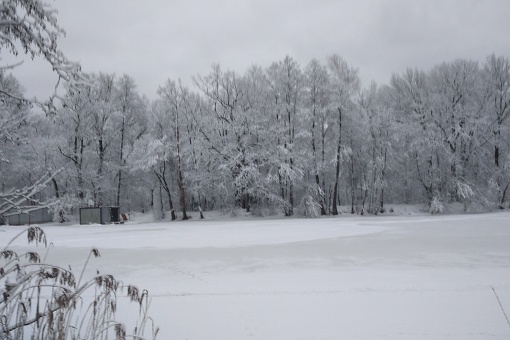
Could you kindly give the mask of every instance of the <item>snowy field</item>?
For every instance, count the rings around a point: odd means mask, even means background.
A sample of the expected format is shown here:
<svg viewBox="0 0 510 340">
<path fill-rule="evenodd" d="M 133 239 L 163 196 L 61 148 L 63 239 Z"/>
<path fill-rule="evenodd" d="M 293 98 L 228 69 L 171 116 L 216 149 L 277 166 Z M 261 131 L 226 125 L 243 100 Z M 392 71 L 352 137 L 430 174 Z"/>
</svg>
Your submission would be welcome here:
<svg viewBox="0 0 510 340">
<path fill-rule="evenodd" d="M 91 247 L 98 247 L 103 257 L 91 261 L 89 269 L 112 274 L 118 279 L 148 289 L 152 298 L 150 313 L 161 329 L 157 339 L 510 339 L 510 327 L 494 293 L 493 287 L 506 311 L 510 315 L 510 212 L 469 215 L 363 217 L 346 215 L 336 218 L 310 219 L 258 219 L 234 218 L 157 223 L 147 221 L 150 217 L 140 215 L 124 225 L 42 225 L 53 246 L 50 255 L 51 261 L 81 269 Z M 4 246 L 22 227 L 0 226 L 0 248 Z M 25 246 L 26 241 L 24 237 L 15 247 Z"/>
</svg>

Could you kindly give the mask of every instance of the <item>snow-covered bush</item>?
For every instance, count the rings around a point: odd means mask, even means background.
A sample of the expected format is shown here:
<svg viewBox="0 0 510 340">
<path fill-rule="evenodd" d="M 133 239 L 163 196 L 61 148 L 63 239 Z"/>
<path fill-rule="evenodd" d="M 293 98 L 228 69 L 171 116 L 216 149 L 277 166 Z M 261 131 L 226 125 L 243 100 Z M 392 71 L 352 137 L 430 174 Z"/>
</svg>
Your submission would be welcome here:
<svg viewBox="0 0 510 340">
<path fill-rule="evenodd" d="M 315 198 L 310 195 L 305 195 L 301 201 L 300 206 L 300 210 L 303 215 L 303 216 L 311 218 L 317 218 L 321 216 L 321 207 L 320 203 L 315 200 Z"/>
<path fill-rule="evenodd" d="M 150 338 L 154 339 L 159 331 L 147 313 L 149 304 L 148 292 L 129 285 L 124 285 L 111 275 L 97 275 L 87 280 L 83 276 L 88 262 L 91 256 L 100 257 L 98 249 L 92 249 L 79 276 L 76 276 L 72 270 L 48 263 L 35 251 L 29 251 L 25 253 L 18 253 L 10 247 L 14 240 L 26 233 L 29 243 L 47 245 L 46 235 L 40 227 L 30 227 L 13 238 L 5 248 L 0 251 L 0 324 L 0 338 L 5 340 L 29 338 L 34 340 L 45 339 L 124 339 L 129 338 L 144 339 L 146 325 L 151 323 Z M 117 295 L 124 290 L 130 301 L 139 305 L 138 320 L 130 335 L 125 325 L 115 319 L 117 308 Z"/>
<path fill-rule="evenodd" d="M 433 214 L 438 213 L 442 213 L 444 210 L 444 205 L 442 201 L 437 197 L 434 197 L 430 203 L 429 210 L 430 213 Z"/>
<path fill-rule="evenodd" d="M 57 221 L 61 223 L 74 220 L 76 218 L 76 214 L 79 210 L 80 206 L 84 203 L 82 200 L 72 195 L 65 195 L 60 198 L 56 200 L 50 208 L 54 215 L 54 221 Z"/>
<path fill-rule="evenodd" d="M 252 215 L 258 217 L 273 216 L 277 215 L 279 211 L 277 210 L 278 206 L 272 205 L 256 205 L 252 210 Z"/>
</svg>

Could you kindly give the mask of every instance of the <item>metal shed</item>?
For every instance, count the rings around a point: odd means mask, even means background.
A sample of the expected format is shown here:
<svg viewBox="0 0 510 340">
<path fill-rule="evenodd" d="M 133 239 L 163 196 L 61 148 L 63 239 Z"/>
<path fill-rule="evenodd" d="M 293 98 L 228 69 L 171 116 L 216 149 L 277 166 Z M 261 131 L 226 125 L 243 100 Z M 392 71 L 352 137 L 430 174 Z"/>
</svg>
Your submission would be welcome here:
<svg viewBox="0 0 510 340">
<path fill-rule="evenodd" d="M 27 225 L 45 223 L 53 221 L 53 215 L 48 208 L 40 208 L 32 210 L 25 212 L 19 212 L 13 209 L 13 212 L 4 215 L 9 225 Z M 22 211 L 24 208 L 21 208 Z"/>
<path fill-rule="evenodd" d="M 86 208 L 80 208 L 80 224 L 99 224 L 120 223 L 120 207 L 88 207 Z"/>
</svg>

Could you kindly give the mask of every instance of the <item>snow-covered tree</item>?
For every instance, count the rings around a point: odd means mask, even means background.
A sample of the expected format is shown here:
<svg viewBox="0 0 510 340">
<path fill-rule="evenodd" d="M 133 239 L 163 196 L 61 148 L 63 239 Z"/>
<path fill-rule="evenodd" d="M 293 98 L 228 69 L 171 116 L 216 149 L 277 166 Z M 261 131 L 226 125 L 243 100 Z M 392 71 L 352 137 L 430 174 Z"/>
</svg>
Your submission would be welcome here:
<svg viewBox="0 0 510 340">
<path fill-rule="evenodd" d="M 411 170 L 407 172 L 411 176 L 406 185 L 413 185 L 409 182 L 419 181 L 420 189 L 424 191 L 428 204 L 435 198 L 440 198 L 440 191 L 443 186 L 441 182 L 439 158 L 438 154 L 440 147 L 437 142 L 435 126 L 429 114 L 430 98 L 430 86 L 427 74 L 423 71 L 408 69 L 402 75 L 394 74 L 391 80 L 391 86 L 389 90 L 391 98 L 392 108 L 395 115 L 396 123 L 400 125 L 401 145 L 400 152 L 404 155 L 403 159 L 406 163 L 403 167 Z"/>
<path fill-rule="evenodd" d="M 476 146 L 474 142 L 476 132 L 482 107 L 477 99 L 479 88 L 478 82 L 479 78 L 478 63 L 464 60 L 457 60 L 451 63 L 444 63 L 432 69 L 430 74 L 431 98 L 429 110 L 430 116 L 438 134 L 437 141 L 442 141 L 441 155 L 443 159 L 443 164 L 448 166 L 442 168 L 446 189 L 443 195 L 445 199 L 457 201 L 463 198 L 459 189 L 470 183 L 468 174 L 471 158 Z"/>
<path fill-rule="evenodd" d="M 4 71 L 0 71 L 0 165 L 12 159 L 17 154 L 12 147 L 21 142 L 25 137 L 23 134 L 23 126 L 26 126 L 26 122 L 29 111 L 28 103 L 17 99 L 23 97 L 23 93 L 22 88 L 16 78 L 8 74 Z"/>
<path fill-rule="evenodd" d="M 172 138 L 173 132 L 171 117 L 166 112 L 166 110 L 161 100 L 157 100 L 152 103 L 150 109 L 147 114 L 147 132 L 134 141 L 132 151 L 127 159 L 127 165 L 132 173 L 139 172 L 151 173 L 149 174 L 154 177 L 158 184 L 151 183 L 150 192 L 151 197 L 155 197 L 152 191 L 159 190 L 160 185 L 166 194 L 166 199 L 173 219 L 175 219 L 173 192 L 174 181 L 171 175 L 174 173 L 175 165 L 173 154 L 173 147 L 174 143 Z"/>
<path fill-rule="evenodd" d="M 397 142 L 398 131 L 394 128 L 395 122 L 393 118 L 391 109 L 387 106 L 384 100 L 384 91 L 377 87 L 376 83 L 372 83 L 369 88 L 363 90 L 360 94 L 358 101 L 358 125 L 362 134 L 363 141 L 362 145 L 363 155 L 362 163 L 363 181 L 362 185 L 364 194 L 362 199 L 363 211 L 365 203 L 367 204 L 367 212 L 377 214 L 384 211 L 385 194 L 388 183 L 389 158 L 393 157 L 393 149 L 392 145 Z"/>
<path fill-rule="evenodd" d="M 296 186 L 303 175 L 301 164 L 299 160 L 296 145 L 299 134 L 301 128 L 300 123 L 301 116 L 304 84 L 304 75 L 298 63 L 288 55 L 282 61 L 273 63 L 268 69 L 267 72 L 270 85 L 271 110 L 274 112 L 272 116 L 272 130 L 275 133 L 274 142 L 277 147 L 278 163 L 278 177 L 279 189 L 282 200 L 287 202 L 284 207 L 284 212 L 286 216 L 290 216 L 294 214 L 295 197 Z"/>
<path fill-rule="evenodd" d="M 508 191 L 510 187 L 510 118 L 510 62 L 508 57 L 496 57 L 494 54 L 488 57 L 483 69 L 484 94 L 486 95 L 485 116 L 485 123 L 487 130 L 485 136 L 491 149 L 492 159 L 490 162 L 494 171 L 490 177 L 492 183 L 494 183 L 498 205 L 503 208 L 508 198 Z"/>
<path fill-rule="evenodd" d="M 212 70 L 208 75 L 196 78 L 196 82 L 205 99 L 201 117 L 195 116 L 198 130 L 205 148 L 204 152 L 209 156 L 212 162 L 212 169 L 222 175 L 218 180 L 218 185 L 232 195 L 233 200 L 224 202 L 228 205 L 238 205 L 250 212 L 252 203 L 272 197 L 264 175 L 268 160 L 262 146 L 267 140 L 261 140 L 261 124 L 265 118 L 264 96 L 265 86 L 263 75 L 259 68 L 252 68 L 244 77 L 232 71 L 222 71 L 219 65 L 214 65 Z"/>
<path fill-rule="evenodd" d="M 171 149 L 177 163 L 177 179 L 179 190 L 180 204 L 183 220 L 188 220 L 186 205 L 186 187 L 184 175 L 183 149 L 185 137 L 183 134 L 188 130 L 181 125 L 185 120 L 183 116 L 187 115 L 191 115 L 195 112 L 188 112 L 193 109 L 193 103 L 189 100 L 190 96 L 189 91 L 179 82 L 168 80 L 164 87 L 158 88 L 158 93 L 161 98 L 163 109 L 165 113 L 169 118 L 172 123 L 172 130 L 166 131 L 173 142 Z"/>
<path fill-rule="evenodd" d="M 20 61 L 16 58 L 21 52 L 33 58 L 40 57 L 49 63 L 52 69 L 59 77 L 72 86 L 83 83 L 86 79 L 81 73 L 79 64 L 69 61 L 58 47 L 58 40 L 66 33 L 57 23 L 56 11 L 48 4 L 39 0 L 2 0 L 0 4 L 0 53 L 3 60 L 8 54 L 13 63 L 0 65 L 0 71 L 8 70 L 21 65 Z M 19 101 L 27 100 L 16 91 L 12 92 L 4 88 L 1 93 Z M 43 106 L 48 109 L 53 110 L 52 96 Z"/>
<path fill-rule="evenodd" d="M 304 102 L 305 108 L 308 112 L 306 122 L 309 127 L 309 133 L 311 153 L 311 164 L 308 168 L 312 169 L 312 175 L 314 179 L 315 190 L 311 193 L 317 193 L 315 199 L 319 205 L 321 215 L 326 215 L 327 208 L 326 201 L 325 173 L 326 169 L 326 132 L 328 129 L 328 113 L 330 105 L 330 96 L 329 77 L 327 68 L 314 59 L 308 65 L 305 70 L 305 95 Z"/>
<path fill-rule="evenodd" d="M 474 191 L 474 187 L 479 180 L 481 163 L 485 148 L 481 138 L 483 134 L 485 99 L 478 63 L 464 60 L 457 60 L 449 63 L 444 63 L 435 67 L 427 73 L 416 70 L 409 70 L 402 75 L 395 75 L 392 80 L 392 106 L 395 111 L 397 123 L 403 123 L 406 146 L 402 153 L 407 155 L 409 161 L 414 167 L 414 175 L 421 185 L 429 203 L 445 202 L 458 201 L 467 203 Z"/>
<path fill-rule="evenodd" d="M 67 171 L 70 183 L 68 183 L 76 194 L 77 198 L 82 201 L 86 199 L 86 184 L 90 177 L 89 168 L 86 160 L 92 141 L 92 137 L 90 133 L 91 118 L 88 114 L 88 106 L 89 104 L 84 92 L 78 92 L 69 88 L 63 100 L 63 106 L 53 118 L 55 122 L 59 144 L 57 148 L 59 153 L 64 157 L 63 165 L 71 164 L 70 168 L 66 166 Z"/>
<path fill-rule="evenodd" d="M 336 133 L 336 154 L 334 162 L 335 172 L 331 212 L 334 216 L 338 214 L 337 202 L 338 202 L 340 175 L 341 171 L 342 154 L 349 150 L 345 145 L 343 134 L 346 129 L 342 127 L 346 120 L 346 116 L 353 112 L 353 97 L 359 89 L 360 85 L 360 80 L 358 74 L 358 70 L 348 65 L 348 63 L 338 55 L 332 55 L 328 60 L 328 68 L 331 75 L 330 81 L 331 91 L 331 107 L 336 113 L 336 118 L 334 122 Z M 354 169 L 352 151 L 351 154 L 351 169 Z M 351 180 L 351 193 L 354 189 Z M 353 194 L 350 200 L 354 200 Z M 350 174 L 353 175 L 353 170 Z"/>
<path fill-rule="evenodd" d="M 69 87 L 67 92 L 62 101 L 63 105 L 56 115 L 48 117 L 56 122 L 56 139 L 59 140 L 57 149 L 62 158 L 63 164 L 67 164 L 66 177 L 61 179 L 69 189 L 68 192 L 74 191 L 78 200 L 76 204 L 88 204 L 91 200 L 95 205 L 110 204 L 122 205 L 124 209 L 131 209 L 131 203 L 127 196 L 130 190 L 139 191 L 137 182 L 144 183 L 144 179 L 139 178 L 140 173 L 128 171 L 126 161 L 133 148 L 134 141 L 142 136 L 146 130 L 146 102 L 136 93 L 136 86 L 131 78 L 125 76 L 117 80 L 113 75 L 90 75 L 94 81 L 77 89 Z"/>
<path fill-rule="evenodd" d="M 0 161 L 2 192 L 14 186 L 21 187 L 36 183 L 38 178 L 64 165 L 65 170 L 49 180 L 52 189 L 37 194 L 42 198 L 49 193 L 74 199 L 74 205 L 108 203 L 147 210 L 151 201 L 175 214 L 174 205 L 177 201 L 184 218 L 193 210 L 241 207 L 248 211 L 270 206 L 279 209 L 287 216 L 297 212 L 310 216 L 339 213 L 339 204 L 350 204 L 352 213 L 380 213 L 386 203 L 427 203 L 432 212 L 442 211 L 448 202 L 463 202 L 466 208 L 474 203 L 492 207 L 507 208 L 510 183 L 510 64 L 507 58 L 490 56 L 482 68 L 475 62 L 464 60 L 443 63 L 428 70 L 411 69 L 393 76 L 389 85 L 377 86 L 373 84 L 360 91 L 358 72 L 339 56 L 333 55 L 324 66 L 314 59 L 304 68 L 289 56 L 264 68 L 253 66 L 242 74 L 214 65 L 209 73 L 195 78 L 196 92 L 179 82 L 169 81 L 158 90 L 159 98 L 151 103 L 137 94 L 135 81 L 127 75 L 119 78 L 108 74 L 89 75 L 87 84 L 68 84 L 58 113 L 49 117 L 31 114 L 19 83 L 4 71 L 0 72 Z"/>
<path fill-rule="evenodd" d="M 117 158 L 116 166 L 118 170 L 116 176 L 117 186 L 115 204 L 118 206 L 125 206 L 130 205 L 129 198 L 130 190 L 135 189 L 133 184 L 141 180 L 128 171 L 127 160 L 136 140 L 140 139 L 147 131 L 147 115 L 148 105 L 147 101 L 138 94 L 134 79 L 127 75 L 124 75 L 116 80 L 115 89 L 115 104 L 117 107 L 116 114 L 112 117 L 115 132 L 114 135 L 116 145 L 114 149 L 112 157 Z"/>
</svg>

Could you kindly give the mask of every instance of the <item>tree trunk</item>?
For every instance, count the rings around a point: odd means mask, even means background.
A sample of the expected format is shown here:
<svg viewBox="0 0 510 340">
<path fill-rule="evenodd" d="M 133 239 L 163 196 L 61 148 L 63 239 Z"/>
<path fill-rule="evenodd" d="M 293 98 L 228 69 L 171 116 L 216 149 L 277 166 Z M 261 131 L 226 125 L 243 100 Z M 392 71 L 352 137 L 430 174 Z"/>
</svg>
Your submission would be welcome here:
<svg viewBox="0 0 510 340">
<path fill-rule="evenodd" d="M 354 173 L 354 159 L 353 154 L 351 151 L 350 160 L 350 178 L 351 184 L 350 182 L 351 190 L 351 214 L 355 214 L 355 207 L 354 209 L 355 204 L 355 200 Z M 351 140 L 351 150 L 352 148 L 352 138 Z"/>
<path fill-rule="evenodd" d="M 293 215 L 294 201 L 293 184 L 293 180 L 290 180 L 289 193 L 289 205 L 288 216 L 292 216 Z M 293 170 L 293 160 L 294 159 L 290 158 L 290 169 Z"/>
<path fill-rule="evenodd" d="M 103 204 L 102 180 L 103 174 L 104 161 L 105 153 L 106 146 L 104 145 L 102 137 L 98 140 L 99 161 L 97 173 L 97 186 L 96 190 L 97 194 L 96 199 L 96 206 L 102 206 Z"/>
<path fill-rule="evenodd" d="M 78 197 L 82 200 L 84 199 L 83 178 L 82 168 L 83 160 L 84 146 L 84 142 L 82 138 L 80 142 L 80 146 L 79 157 L 77 154 L 77 162 L 75 163 L 77 171 L 78 192 Z"/>
<path fill-rule="evenodd" d="M 384 181 L 386 172 L 387 156 L 387 147 L 385 147 L 384 150 L 384 160 L 382 169 L 381 174 L 381 190 L 379 203 L 379 207 L 378 211 L 382 213 L 384 210 Z"/>
<path fill-rule="evenodd" d="M 56 198 L 58 199 L 60 198 L 60 194 L 58 184 L 55 178 L 52 177 L 51 180 L 53 184 Z M 65 219 L 64 212 L 62 209 L 58 211 L 59 221 L 61 223 L 65 222 Z M 51 177 L 51 172 L 50 175 Z"/>
<path fill-rule="evenodd" d="M 325 146 L 326 134 L 325 136 L 326 131 L 324 125 L 325 127 L 325 122 L 323 121 L 321 125 L 321 167 L 324 167 L 325 161 Z M 323 176 L 322 181 L 322 186 L 323 190 L 326 190 L 326 187 L 325 176 Z M 327 208 L 326 214 L 330 209 L 330 205 L 331 206 L 328 201 Z"/>
<path fill-rule="evenodd" d="M 506 197 L 507 191 L 510 185 L 510 183 L 506 185 L 503 191 L 500 202 L 500 206 L 503 210 L 504 208 L 504 204 L 506 200 Z"/>
<path fill-rule="evenodd" d="M 162 187 L 160 183 L 159 188 L 159 193 L 158 198 L 159 202 L 160 214 L 163 219 L 165 216 L 165 212 L 163 202 Z"/>
<path fill-rule="evenodd" d="M 178 171 L 178 181 L 180 192 L 180 200 L 181 208 L 183 215 L 182 219 L 187 221 L 188 217 L 186 211 L 185 188 L 185 186 L 182 171 L 182 162 L 180 150 L 180 131 L 178 123 L 178 117 L 176 120 L 176 145 L 177 149 Z"/>
<path fill-rule="evenodd" d="M 154 189 L 150 189 L 150 195 L 151 199 L 150 206 L 151 210 L 153 209 L 154 205 Z"/>
<path fill-rule="evenodd" d="M 171 191 L 165 176 L 166 170 L 166 162 L 163 162 L 163 168 L 161 173 L 155 170 L 154 171 L 159 181 L 166 193 L 168 198 L 170 211 L 171 211 L 171 216 L 172 220 L 175 220 L 176 218 Z"/>
<path fill-rule="evenodd" d="M 250 197 L 249 193 L 244 192 L 242 200 L 243 201 L 242 205 L 243 209 L 245 209 L 246 212 L 250 212 L 251 207 L 250 204 Z"/>
<path fill-rule="evenodd" d="M 325 204 L 324 196 L 324 192 L 322 188 L 320 188 L 320 181 L 318 173 L 317 175 L 316 173 L 315 178 L 317 187 L 321 189 L 320 196 L 321 196 L 320 201 L 321 215 L 326 215 Z"/>
<path fill-rule="evenodd" d="M 494 132 L 495 136 L 494 156 L 494 161 L 497 168 L 499 168 L 500 164 L 500 149 L 499 145 L 500 139 L 500 120 L 498 116 L 498 126 L 496 131 Z"/>
<path fill-rule="evenodd" d="M 293 166 L 292 147 L 294 134 L 292 124 L 292 113 L 291 115 L 292 110 L 287 109 L 288 119 L 288 139 L 289 137 L 288 143 L 285 143 L 286 148 L 289 152 L 289 162 L 290 170 L 293 171 Z M 293 214 L 294 201 L 293 188 L 293 181 L 292 177 L 288 178 L 289 184 L 289 205 L 286 212 L 286 216 L 292 216 Z M 292 176 L 292 173 L 289 175 Z"/>
<path fill-rule="evenodd" d="M 282 199 L 282 201 L 285 201 L 285 191 L 284 187 L 283 178 L 279 170 L 278 172 L 278 179 L 280 191 L 280 195 Z M 286 216 L 287 214 L 287 208 L 284 208 L 284 212 Z"/>
<path fill-rule="evenodd" d="M 123 155 L 124 142 L 125 126 L 125 120 L 123 117 L 122 122 L 121 131 L 120 152 L 120 158 L 118 176 L 117 197 L 116 202 L 116 206 L 120 208 L 120 201 L 122 182 L 122 168 L 124 164 Z"/>
<path fill-rule="evenodd" d="M 82 165 L 84 149 L 84 145 L 83 138 L 77 137 L 78 129 L 77 127 L 75 130 L 74 145 L 72 155 L 66 154 L 59 146 L 58 148 L 59 152 L 65 157 L 71 160 L 76 170 L 77 184 L 77 194 L 81 201 L 84 197 L 83 182 Z"/>
<path fill-rule="evenodd" d="M 313 112 L 313 116 L 311 129 L 312 149 L 313 154 L 314 164 L 315 179 L 318 191 L 319 190 L 321 190 L 320 195 L 320 205 L 321 215 L 326 215 L 324 197 L 324 193 L 320 185 L 319 171 L 317 155 L 317 151 L 315 137 L 315 129 L 316 123 L 315 125 L 316 113 L 314 108 Z"/>
<path fill-rule="evenodd" d="M 55 195 L 57 199 L 60 198 L 60 194 L 58 184 L 56 180 L 54 179 L 56 178 L 51 178 L 51 180 L 53 184 L 55 192 Z M 51 176 L 51 173 L 50 174 Z"/>
<path fill-rule="evenodd" d="M 340 170 L 341 145 L 342 120 L 342 113 L 341 108 L 338 108 L 338 125 L 339 129 L 338 132 L 339 132 L 337 144 L 337 152 L 335 164 L 335 182 L 333 191 L 332 214 L 333 215 L 338 215 L 337 201 L 338 191 L 339 180 Z"/>
</svg>

